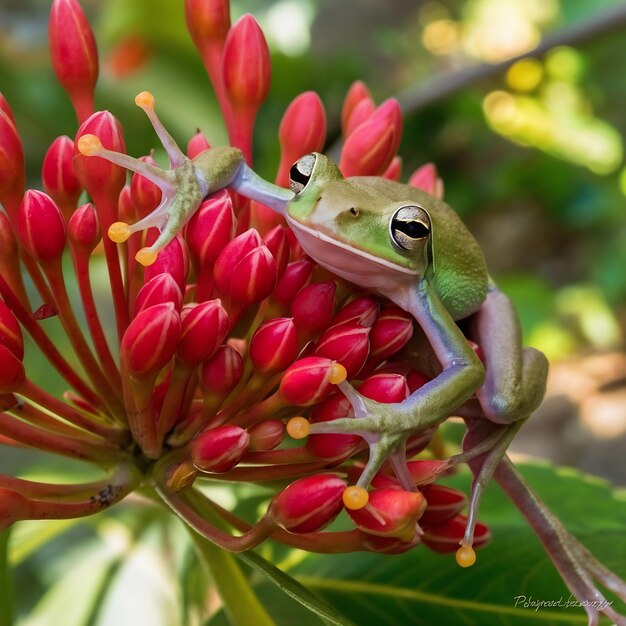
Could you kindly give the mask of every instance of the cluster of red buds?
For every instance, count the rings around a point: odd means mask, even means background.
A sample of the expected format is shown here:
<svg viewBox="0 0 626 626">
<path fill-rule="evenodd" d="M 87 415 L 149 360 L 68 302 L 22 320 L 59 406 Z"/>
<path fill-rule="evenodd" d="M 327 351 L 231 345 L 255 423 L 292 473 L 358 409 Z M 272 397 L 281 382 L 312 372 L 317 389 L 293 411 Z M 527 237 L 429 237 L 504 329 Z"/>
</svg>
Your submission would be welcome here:
<svg viewBox="0 0 626 626">
<path fill-rule="evenodd" d="M 0 445 L 34 448 L 95 464 L 107 472 L 100 481 L 62 486 L 0 475 L 0 530 L 19 520 L 81 517 L 107 508 L 140 486 L 154 489 L 171 509 L 206 537 L 228 550 L 245 550 L 270 537 L 288 545 L 318 552 L 370 551 L 399 554 L 422 542 L 437 552 L 457 552 L 466 527 L 464 494 L 435 482 L 458 461 L 436 458 L 435 428 L 408 439 L 408 456 L 423 455 L 407 464 L 416 489 L 407 492 L 386 465 L 374 479 L 366 506 L 346 506 L 367 455 L 367 446 L 359 436 L 314 434 L 304 442 L 295 440 L 306 416 L 306 424 L 353 416 L 352 407 L 336 385 L 348 379 L 365 396 L 381 402 L 400 402 L 430 379 L 432 372 L 415 370 L 404 351 L 415 330 L 409 314 L 376 296 L 356 292 L 308 259 L 287 228 L 269 209 L 224 190 L 206 198 L 186 225 L 154 259 L 142 253 L 159 235 L 153 227 L 144 232 L 116 231 L 147 216 L 164 200 L 160 187 L 137 173 L 128 181 L 125 169 L 77 148 L 82 136 L 95 136 L 106 150 L 124 153 L 123 129 L 109 112 L 93 110 L 98 61 L 94 36 L 77 0 L 53 0 L 50 22 L 50 46 L 55 73 L 72 100 L 80 126 L 74 139 L 64 136 L 51 143 L 42 167 L 43 190 L 25 190 L 23 147 L 8 103 L 0 97 L 0 321 Z M 231 26 L 228 0 L 185 0 L 187 22 L 219 100 L 232 145 L 240 148 L 250 164 L 254 118 L 270 87 L 270 60 L 265 38 L 253 17 L 248 14 Z M 339 165 L 344 174 L 400 178 L 401 112 L 395 99 L 377 105 L 360 81 L 349 89 L 342 111 L 344 142 Z M 278 132 L 282 155 L 275 182 L 286 186 L 290 165 L 303 154 L 323 149 L 326 137 L 326 114 L 317 94 L 308 91 L 295 98 L 284 114 Z M 251 524 L 211 501 L 196 488 L 203 481 L 219 481 L 282 484 L 262 518 Z M 70 387 L 59 399 L 31 379 L 24 367 L 23 331 Z M 104 319 L 93 297 L 89 267 L 106 262 L 114 320 Z M 443 185 L 430 163 L 414 172 L 408 183 L 440 197 Z M 49 317 L 58 319 L 70 343 L 72 355 L 62 353 L 46 332 Z M 235 533 L 221 531 L 198 512 L 197 497 L 219 514 Z M 151 95 L 143 92 L 137 101 L 152 119 L 164 144 L 173 141 L 155 117 Z M 200 132 L 189 140 L 186 153 L 191 159 L 211 147 Z M 352 530 L 323 530 L 343 511 L 352 520 Z M 68 282 L 77 284 L 82 310 L 78 314 L 68 294 Z M 475 525 L 474 548 L 490 539 L 487 527 Z M 28 273 L 38 295 L 27 295 L 22 272 Z M 474 553 L 458 556 L 462 565 L 471 565 Z M 156 165 L 150 156 L 144 156 L 147 167 Z"/>
</svg>

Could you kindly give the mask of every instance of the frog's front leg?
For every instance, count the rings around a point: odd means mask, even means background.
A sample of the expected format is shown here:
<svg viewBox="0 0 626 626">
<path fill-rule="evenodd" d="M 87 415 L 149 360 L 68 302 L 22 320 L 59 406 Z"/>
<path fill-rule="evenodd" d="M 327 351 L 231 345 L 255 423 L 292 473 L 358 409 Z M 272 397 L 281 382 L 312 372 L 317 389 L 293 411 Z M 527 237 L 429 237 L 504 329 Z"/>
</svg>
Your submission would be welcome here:
<svg viewBox="0 0 626 626">
<path fill-rule="evenodd" d="M 359 508 L 367 503 L 366 489 L 383 463 L 388 459 L 405 489 L 416 489 L 405 471 L 404 446 L 408 437 L 440 423 L 457 407 L 467 400 L 483 382 L 484 369 L 480 361 L 426 279 L 421 279 L 403 294 L 393 293 L 394 300 L 404 294 L 403 303 L 423 329 L 442 367 L 441 373 L 419 389 L 401 403 L 391 404 L 378 403 L 364 397 L 347 382 L 340 383 L 340 388 L 351 402 L 357 419 L 341 419 L 311 425 L 296 434 L 302 436 L 309 433 L 349 433 L 361 435 L 369 445 L 369 459 L 357 483 L 359 490 L 350 491 L 354 500 L 346 502 L 347 506 Z"/>
</svg>

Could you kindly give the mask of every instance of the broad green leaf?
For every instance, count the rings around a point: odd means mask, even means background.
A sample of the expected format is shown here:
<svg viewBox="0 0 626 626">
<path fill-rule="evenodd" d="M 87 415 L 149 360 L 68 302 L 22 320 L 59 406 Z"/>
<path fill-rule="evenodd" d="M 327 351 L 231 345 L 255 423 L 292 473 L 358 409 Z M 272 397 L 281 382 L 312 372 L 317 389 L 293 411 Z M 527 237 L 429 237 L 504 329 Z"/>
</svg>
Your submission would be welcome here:
<svg viewBox="0 0 626 626">
<path fill-rule="evenodd" d="M 13 622 L 13 607 L 14 601 L 12 573 L 9 566 L 8 551 L 9 540 L 11 533 L 11 528 L 0 533 L 0 626 L 10 626 Z"/>
<path fill-rule="evenodd" d="M 588 623 L 583 609 L 574 607 L 535 608 L 523 606 L 524 600 L 567 601 L 570 595 L 533 532 L 515 508 L 494 484 L 487 490 L 480 518 L 491 526 L 493 542 L 478 552 L 478 561 L 474 567 L 464 570 L 457 566 L 453 555 L 438 555 L 421 546 L 400 557 L 369 554 L 331 555 L 311 555 L 294 566 L 290 574 L 357 623 L 384 626 L 448 624 L 469 624 L 513 626 L 533 624 L 544 626 Z M 570 470 L 560 470 L 540 465 L 527 465 L 522 469 L 529 481 L 565 523 L 598 558 L 622 577 L 626 576 L 626 500 L 623 492 L 612 492 L 606 484 Z M 469 474 L 464 473 L 450 479 L 452 485 L 468 490 Z"/>
</svg>

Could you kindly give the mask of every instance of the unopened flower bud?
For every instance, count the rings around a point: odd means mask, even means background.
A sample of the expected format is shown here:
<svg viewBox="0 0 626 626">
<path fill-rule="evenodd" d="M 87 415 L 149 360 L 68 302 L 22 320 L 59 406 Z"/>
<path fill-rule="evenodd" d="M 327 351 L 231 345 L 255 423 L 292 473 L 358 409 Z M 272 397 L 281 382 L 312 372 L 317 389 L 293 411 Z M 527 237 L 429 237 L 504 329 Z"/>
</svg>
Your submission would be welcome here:
<svg viewBox="0 0 626 626">
<path fill-rule="evenodd" d="M 436 197 L 441 198 L 443 197 L 443 182 L 438 176 L 437 170 L 434 164 L 430 163 L 426 163 L 415 170 L 409 179 L 408 184 L 414 187 L 422 190 Z"/>
<path fill-rule="evenodd" d="M 424 525 L 430 525 L 441 524 L 455 517 L 465 507 L 467 500 L 465 494 L 455 489 L 434 483 L 423 488 L 424 495 L 428 503 L 428 506 L 424 514 L 422 521 Z"/>
<path fill-rule="evenodd" d="M 303 406 L 315 404 L 331 392 L 333 384 L 337 384 L 346 379 L 346 372 L 344 367 L 326 358 L 315 356 L 300 359 L 292 364 L 283 375 L 280 385 L 280 393 L 287 403 L 298 406 Z"/>
<path fill-rule="evenodd" d="M 57 203 L 67 218 L 72 214 L 82 190 L 73 168 L 74 142 L 67 136 L 60 136 L 53 141 L 44 158 L 42 169 L 42 180 L 45 192 Z"/>
<path fill-rule="evenodd" d="M 295 325 L 292 318 L 275 318 L 260 325 L 250 340 L 249 351 L 250 358 L 255 367 L 262 372 L 275 372 L 286 369 L 295 359 L 298 353 L 298 339 Z"/>
<path fill-rule="evenodd" d="M 432 379 L 421 372 L 416 370 L 412 369 L 407 373 L 406 378 L 408 387 L 411 394 L 418 389 L 431 380 Z"/>
<path fill-rule="evenodd" d="M 185 287 L 190 268 L 189 261 L 189 255 L 186 243 L 182 236 L 179 233 L 167 246 L 160 251 L 155 262 L 144 269 L 144 282 L 160 274 L 166 272 L 172 275 L 172 276 L 182 291 Z M 158 234 L 156 229 L 151 229 L 148 233 L 146 240 L 146 245 L 150 246 L 156 238 Z"/>
<path fill-rule="evenodd" d="M 362 368 L 367 358 L 370 349 L 368 336 L 370 331 L 368 327 L 361 326 L 358 322 L 350 321 L 331 327 L 322 334 L 315 350 L 315 354 L 341 363 L 347 370 L 348 378 L 353 378 Z"/>
<path fill-rule="evenodd" d="M 221 304 L 219 300 L 211 300 L 193 306 L 182 319 L 182 331 L 177 353 L 178 357 L 189 366 L 196 365 L 210 358 L 221 344 L 228 332 L 229 328 L 228 314 Z"/>
<path fill-rule="evenodd" d="M 49 24 L 50 55 L 57 78 L 70 97 L 80 123 L 93 112 L 93 96 L 98 74 L 98 57 L 95 39 L 87 18 L 77 0 L 54 0 L 51 9 Z"/>
<path fill-rule="evenodd" d="M 202 50 L 206 43 L 214 40 L 223 41 L 230 27 L 230 11 L 229 0 L 185 0 L 185 15 L 187 23 L 187 27 L 196 46 Z"/>
<path fill-rule="evenodd" d="M 347 483 L 336 475 L 328 474 L 310 476 L 297 480 L 286 488 L 272 500 L 268 512 L 279 524 L 292 533 L 308 533 L 318 531 L 332 522 L 342 509 L 342 495 Z"/>
<path fill-rule="evenodd" d="M 361 445 L 363 440 L 359 435 L 349 434 L 312 434 L 307 439 L 306 446 L 307 450 L 319 458 L 330 461 L 347 457 L 356 451 Z M 326 422 L 346 417 L 353 416 L 352 407 L 347 397 L 340 393 L 332 395 L 318 403 L 311 412 L 310 423 Z"/>
<path fill-rule="evenodd" d="M 293 300 L 291 309 L 294 320 L 298 329 L 311 333 L 315 333 L 327 328 L 333 315 L 335 299 L 336 284 L 332 281 L 325 281 L 308 285 L 300 290 Z"/>
<path fill-rule="evenodd" d="M 232 279 L 228 293 L 233 300 L 244 307 L 259 302 L 271 294 L 277 279 L 277 269 L 275 260 L 265 245 L 261 245 L 251 250 L 241 258 L 232 270 Z"/>
<path fill-rule="evenodd" d="M 60 261 L 66 242 L 66 232 L 64 219 L 60 210 L 51 198 L 41 191 L 35 190 L 28 190 L 25 194 L 19 209 L 18 220 L 18 233 L 23 245 L 38 262 L 44 264 Z"/>
<path fill-rule="evenodd" d="M 120 350 L 121 359 L 130 374 L 139 378 L 148 377 L 155 374 L 170 361 L 176 350 L 181 332 L 181 324 L 180 317 L 173 304 L 169 302 L 155 305 L 143 310 L 131 321 L 122 338 Z"/>
<path fill-rule="evenodd" d="M 24 345 L 23 338 L 20 326 L 17 320 L 12 312 L 5 303 L 0 300 L 0 345 L 2 345 L 10 351 L 19 359 L 23 359 L 24 353 Z"/>
<path fill-rule="evenodd" d="M 162 191 L 155 183 L 138 173 L 133 173 L 131 180 L 130 191 L 131 197 L 139 217 L 144 217 L 156 209 L 161 201 Z M 158 166 L 157 162 L 150 156 L 141 156 L 139 160 L 154 166 Z"/>
<path fill-rule="evenodd" d="M 190 138 L 187 144 L 186 152 L 188 157 L 191 159 L 193 159 L 200 154 L 210 149 L 211 149 L 211 145 L 208 141 L 205 135 L 199 130 Z"/>
<path fill-rule="evenodd" d="M 426 501 L 420 492 L 411 492 L 400 489 L 376 489 L 370 492 L 367 506 L 359 509 L 346 509 L 353 522 L 363 531 L 369 534 L 380 536 L 394 536 L 406 541 L 411 541 L 415 536 L 417 529 L 417 522 L 420 518 L 426 506 Z"/>
<path fill-rule="evenodd" d="M 421 535 L 416 532 L 411 540 L 407 541 L 398 537 L 390 536 L 379 536 L 362 532 L 361 545 L 363 549 L 371 552 L 383 554 L 402 554 L 413 548 L 421 542 Z"/>
<path fill-rule="evenodd" d="M 392 160 L 390 164 L 387 168 L 382 175 L 385 179 L 394 181 L 399 182 L 401 178 L 402 172 L 402 158 L 399 156 L 395 156 Z"/>
<path fill-rule="evenodd" d="M 413 319 L 410 314 L 396 306 L 391 306 L 384 309 L 372 327 L 370 335 L 371 353 L 372 357 L 382 360 L 386 359 L 397 352 L 406 345 L 412 336 L 413 332 Z"/>
<path fill-rule="evenodd" d="M 12 110 L 9 104 L 4 95 L 0 92 L 0 111 L 4 112 L 9 118 L 13 122 L 14 126 L 16 123 L 14 115 Z"/>
<path fill-rule="evenodd" d="M 207 430 L 197 436 L 191 444 L 191 456 L 194 466 L 198 469 L 205 472 L 220 473 L 227 472 L 238 464 L 248 451 L 250 439 L 248 432 L 240 427 L 226 425 Z"/>
<path fill-rule="evenodd" d="M 98 218 L 96 210 L 93 204 L 87 203 L 77 208 L 73 213 L 68 222 L 68 236 L 70 243 L 73 248 L 86 254 L 90 254 L 101 240 L 101 232 Z"/>
<path fill-rule="evenodd" d="M 313 274 L 314 268 L 313 264 L 309 261 L 305 260 L 300 260 L 288 264 L 283 275 L 279 279 L 272 294 L 273 300 L 283 307 L 291 305 L 297 293 L 310 282 Z"/>
<path fill-rule="evenodd" d="M 286 429 L 284 423 L 280 420 L 271 419 L 258 423 L 248 429 L 250 437 L 250 451 L 262 451 L 274 449 L 282 442 L 286 433 Z"/>
<path fill-rule="evenodd" d="M 369 100 L 373 104 L 370 92 L 366 85 L 361 81 L 355 81 L 349 89 L 343 102 L 341 118 L 342 131 L 345 138 L 348 134 L 346 131 L 348 122 L 356 106 L 363 100 Z"/>
<path fill-rule="evenodd" d="M 250 251 L 262 245 L 261 237 L 255 229 L 249 229 L 227 242 L 225 246 L 219 252 L 215 261 L 214 273 L 215 285 L 219 292 L 225 295 L 230 293 L 230 287 L 233 277 L 233 270 L 242 258 Z"/>
<path fill-rule="evenodd" d="M 24 186 L 24 155 L 22 142 L 12 117 L 1 109 L 0 114 L 0 201 L 4 204 L 7 211 L 11 216 L 14 204 L 16 208 Z M 13 202 L 7 202 L 8 198 Z"/>
<path fill-rule="evenodd" d="M 17 391 L 19 387 L 25 379 L 25 371 L 21 358 L 8 347 L 4 343 L 0 343 L 0 394 L 8 394 L 12 392 Z"/>
<path fill-rule="evenodd" d="M 354 131 L 356 129 L 368 119 L 370 118 L 376 109 L 376 106 L 374 102 L 371 98 L 365 98 L 358 102 L 352 111 L 348 119 L 344 129 L 344 137 L 349 137 Z"/>
<path fill-rule="evenodd" d="M 281 149 L 281 159 L 276 180 L 277 184 L 283 186 L 288 186 L 289 180 L 289 171 L 293 163 L 304 154 L 315 152 L 319 152 L 323 149 L 326 137 L 326 116 L 324 107 L 318 95 L 313 90 L 298 95 L 289 105 L 284 114 L 279 127 L 279 138 Z"/>
<path fill-rule="evenodd" d="M 378 402 L 387 403 L 397 403 L 401 402 L 408 397 L 409 392 L 406 380 L 402 375 L 390 373 L 379 373 L 371 376 L 365 380 L 359 388 L 359 392 L 366 397 Z"/>
<path fill-rule="evenodd" d="M 263 236 L 263 241 L 275 260 L 277 268 L 277 276 L 280 278 L 284 273 L 289 261 L 290 253 L 290 246 L 288 232 L 288 228 L 278 225 Z"/>
<path fill-rule="evenodd" d="M 243 360 L 239 352 L 229 345 L 222 345 L 215 353 L 212 357 L 203 363 L 200 372 L 200 378 L 205 389 L 212 393 L 223 397 L 232 391 L 241 380 L 243 373 Z"/>
<path fill-rule="evenodd" d="M 164 272 L 148 280 L 142 287 L 138 293 L 135 302 L 134 313 L 135 317 L 140 312 L 148 308 L 157 304 L 172 303 L 177 311 L 181 310 L 183 297 L 181 290 L 171 274 Z"/>
<path fill-rule="evenodd" d="M 357 322 L 364 327 L 371 327 L 377 319 L 379 312 L 379 305 L 377 299 L 372 296 L 367 295 L 355 298 L 341 308 L 332 319 L 331 326 L 350 321 Z"/>
<path fill-rule="evenodd" d="M 451 553 L 459 551 L 459 543 L 464 536 L 467 520 L 466 516 L 457 516 L 442 524 L 427 527 L 422 539 L 424 544 L 434 551 L 440 553 Z M 474 534 L 473 548 L 478 548 L 489 542 L 491 538 L 491 534 L 488 527 L 478 522 L 475 527 Z"/>
</svg>

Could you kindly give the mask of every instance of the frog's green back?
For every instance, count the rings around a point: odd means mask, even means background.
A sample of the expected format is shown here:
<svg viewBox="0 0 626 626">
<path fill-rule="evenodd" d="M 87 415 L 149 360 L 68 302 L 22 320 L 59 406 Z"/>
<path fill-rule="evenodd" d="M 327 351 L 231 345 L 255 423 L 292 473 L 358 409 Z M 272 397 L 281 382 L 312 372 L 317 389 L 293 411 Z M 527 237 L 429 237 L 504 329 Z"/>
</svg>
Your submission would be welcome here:
<svg viewBox="0 0 626 626">
<path fill-rule="evenodd" d="M 427 278 L 441 299 L 445 307 L 455 320 L 462 319 L 475 312 L 485 300 L 488 280 L 488 272 L 481 248 L 455 211 L 442 201 L 416 188 L 375 177 L 355 177 L 350 179 L 370 187 L 396 201 L 414 201 L 427 210 L 431 218 L 432 232 L 432 243 L 435 271 L 430 270 Z"/>
</svg>

